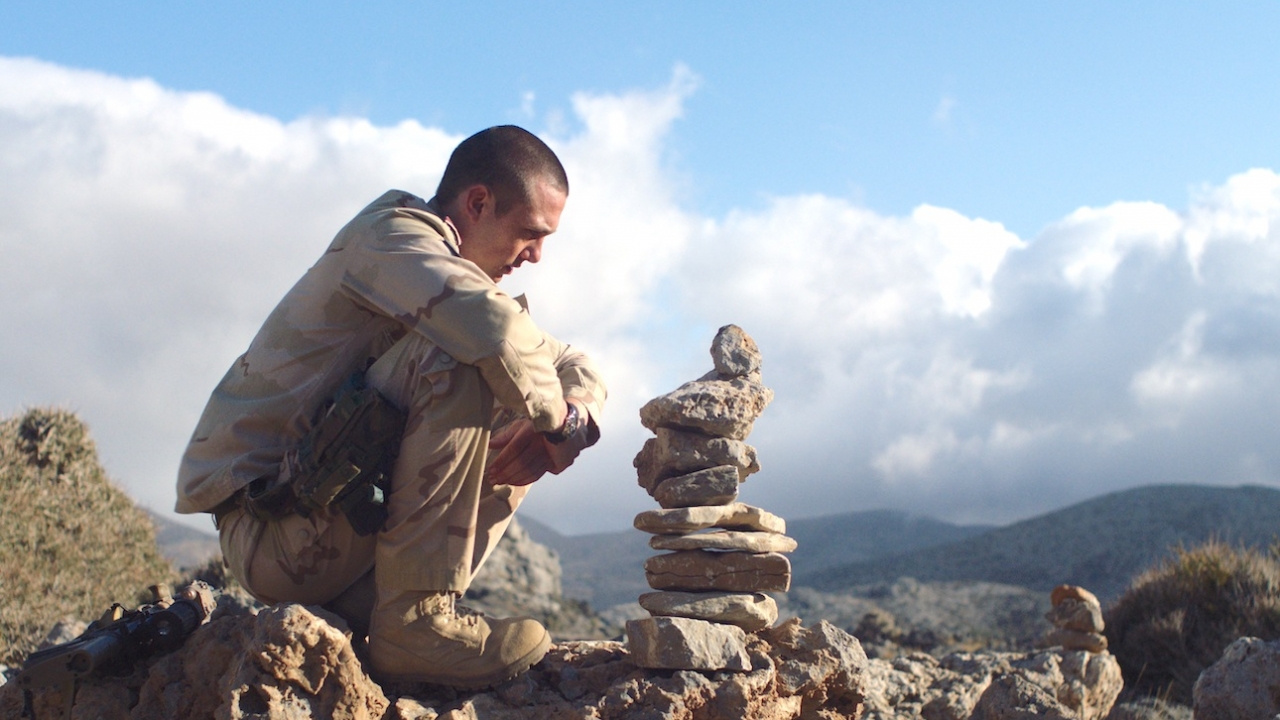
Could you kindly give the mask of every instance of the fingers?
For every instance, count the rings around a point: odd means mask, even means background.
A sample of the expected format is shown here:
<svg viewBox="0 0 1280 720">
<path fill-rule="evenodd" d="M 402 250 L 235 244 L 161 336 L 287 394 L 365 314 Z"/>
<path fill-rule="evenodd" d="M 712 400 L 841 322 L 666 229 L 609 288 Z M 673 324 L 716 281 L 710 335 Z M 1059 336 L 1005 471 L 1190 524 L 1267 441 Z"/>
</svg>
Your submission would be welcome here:
<svg viewBox="0 0 1280 720">
<path fill-rule="evenodd" d="M 527 419 L 519 419 L 500 428 L 498 432 L 493 434 L 489 442 L 489 448 L 496 449 L 506 446 L 520 431 L 522 425 L 527 425 L 532 429 L 532 422 Z"/>
<path fill-rule="evenodd" d="M 502 437 L 501 449 L 486 469 L 485 478 L 489 484 L 527 485 L 537 480 L 552 468 L 552 463 L 545 450 L 541 434 L 533 429 L 532 423 L 523 423 L 509 433 L 505 432 L 499 433 Z M 495 447 L 499 446 L 491 443 Z"/>
</svg>

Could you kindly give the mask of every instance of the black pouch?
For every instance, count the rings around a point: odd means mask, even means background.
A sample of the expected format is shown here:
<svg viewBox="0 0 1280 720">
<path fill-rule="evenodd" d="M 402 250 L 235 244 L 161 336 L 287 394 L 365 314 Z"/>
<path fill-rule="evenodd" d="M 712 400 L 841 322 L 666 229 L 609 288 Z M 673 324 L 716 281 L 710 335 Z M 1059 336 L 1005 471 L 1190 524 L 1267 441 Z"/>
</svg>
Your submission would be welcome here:
<svg viewBox="0 0 1280 720">
<path fill-rule="evenodd" d="M 368 535 L 381 530 L 387 518 L 386 497 L 390 489 L 390 475 L 396 459 L 406 422 L 406 416 L 366 383 L 362 373 L 356 373 L 339 389 L 331 403 L 321 409 L 312 428 L 302 439 L 296 451 L 287 455 L 287 479 L 276 486 L 287 489 L 293 500 L 291 510 L 307 517 L 312 511 L 335 505 L 339 507 L 359 535 Z"/>
</svg>

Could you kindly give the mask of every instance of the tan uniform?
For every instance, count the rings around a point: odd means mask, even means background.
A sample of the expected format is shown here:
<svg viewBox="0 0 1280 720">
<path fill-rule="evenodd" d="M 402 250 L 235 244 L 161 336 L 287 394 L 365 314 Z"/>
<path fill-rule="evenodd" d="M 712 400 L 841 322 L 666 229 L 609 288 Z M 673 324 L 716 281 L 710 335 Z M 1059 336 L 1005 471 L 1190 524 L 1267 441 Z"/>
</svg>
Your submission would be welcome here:
<svg viewBox="0 0 1280 720">
<path fill-rule="evenodd" d="M 500 537 L 527 488 L 485 485 L 483 475 L 490 431 L 516 417 L 529 417 L 539 431 L 555 430 L 564 422 L 562 397 L 577 399 L 596 418 L 606 395 L 603 383 L 591 360 L 538 329 L 522 304 L 504 294 L 477 266 L 459 256 L 457 234 L 432 205 L 406 192 L 389 191 L 362 211 L 339 232 L 323 256 L 286 295 L 214 391 L 182 459 L 178 481 L 177 512 L 208 512 L 259 477 L 274 477 L 285 454 L 309 430 L 314 413 L 354 371 L 367 369 L 368 382 L 409 415 L 392 480 L 385 530 L 370 537 L 358 537 L 337 509 L 263 523 L 238 510 L 227 515 L 219 526 L 224 556 L 240 581 L 264 601 L 327 602 L 374 566 L 379 590 L 463 590 Z"/>
</svg>

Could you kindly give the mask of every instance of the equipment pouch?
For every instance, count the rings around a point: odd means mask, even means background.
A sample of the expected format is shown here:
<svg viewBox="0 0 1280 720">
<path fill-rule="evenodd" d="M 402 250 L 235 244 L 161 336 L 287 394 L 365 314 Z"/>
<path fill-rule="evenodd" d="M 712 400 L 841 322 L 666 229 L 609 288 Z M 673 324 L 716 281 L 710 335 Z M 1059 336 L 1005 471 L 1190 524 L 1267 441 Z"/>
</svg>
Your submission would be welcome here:
<svg viewBox="0 0 1280 720">
<path fill-rule="evenodd" d="M 406 416 L 366 383 L 362 373 L 356 373 L 339 389 L 330 405 L 322 409 L 313 427 L 303 438 L 296 452 L 288 458 L 288 483 L 296 500 L 294 510 L 305 516 L 312 511 L 337 504 L 359 535 L 369 535 L 381 529 L 387 517 L 386 497 L 390 489 L 390 476 L 399 448 L 406 422 Z"/>
</svg>

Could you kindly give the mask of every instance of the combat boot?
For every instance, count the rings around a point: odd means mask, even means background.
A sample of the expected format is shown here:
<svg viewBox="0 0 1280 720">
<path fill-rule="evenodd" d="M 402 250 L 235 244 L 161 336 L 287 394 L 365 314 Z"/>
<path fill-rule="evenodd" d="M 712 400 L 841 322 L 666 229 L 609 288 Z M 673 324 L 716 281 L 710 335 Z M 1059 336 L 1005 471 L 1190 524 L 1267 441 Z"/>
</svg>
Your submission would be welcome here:
<svg viewBox="0 0 1280 720">
<path fill-rule="evenodd" d="M 542 625 L 530 618 L 495 619 L 455 606 L 455 593 L 447 592 L 402 592 L 385 602 L 380 601 L 373 613 L 369 638 L 369 651 L 375 679 L 382 681 L 429 683 L 469 689 L 488 687 L 515 677 L 541 660 L 551 646 L 551 636 Z"/>
</svg>

